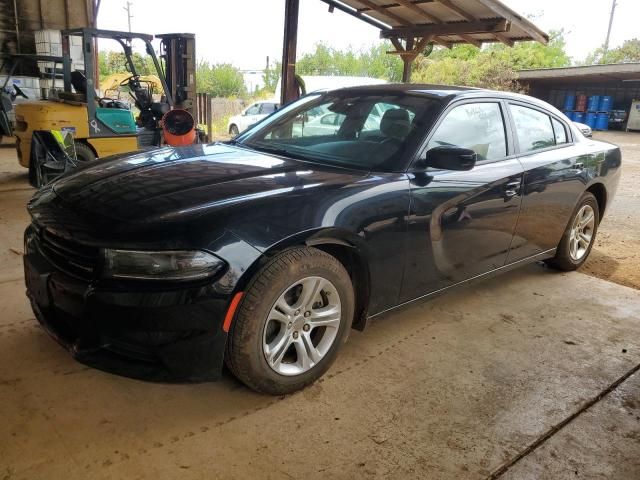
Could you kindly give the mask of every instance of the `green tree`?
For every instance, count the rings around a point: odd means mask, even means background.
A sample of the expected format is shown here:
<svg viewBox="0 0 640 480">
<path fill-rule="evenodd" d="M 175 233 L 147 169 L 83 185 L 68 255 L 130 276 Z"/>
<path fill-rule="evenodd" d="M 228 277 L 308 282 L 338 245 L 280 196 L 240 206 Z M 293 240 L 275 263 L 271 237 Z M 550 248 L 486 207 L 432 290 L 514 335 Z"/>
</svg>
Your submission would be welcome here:
<svg viewBox="0 0 640 480">
<path fill-rule="evenodd" d="M 627 40 L 619 47 L 609 50 L 605 53 L 603 46 L 596 49 L 588 55 L 585 61 L 585 64 L 626 63 L 633 62 L 640 62 L 640 39 L 634 37 L 633 39 Z"/>
<path fill-rule="evenodd" d="M 197 91 L 219 97 L 244 97 L 247 93 L 242 74 L 240 70 L 230 64 L 215 64 L 213 65 L 206 61 L 200 61 L 197 67 L 196 77 L 197 79 Z"/>
<path fill-rule="evenodd" d="M 281 62 L 276 62 L 272 67 L 263 70 L 263 81 L 264 85 L 263 89 L 264 91 L 273 93 L 276 90 L 277 84 L 281 74 Z"/>
<path fill-rule="evenodd" d="M 296 72 L 301 75 L 330 75 L 353 76 L 364 76 L 385 79 L 391 81 L 398 81 L 402 74 L 402 62 L 397 56 L 386 54 L 392 48 L 389 43 L 385 42 L 363 50 L 355 51 L 350 48 L 343 50 L 333 48 L 321 43 L 316 44 L 314 51 L 303 55 L 297 60 Z"/>
<path fill-rule="evenodd" d="M 462 85 L 501 90 L 520 90 L 517 80 L 517 74 L 510 63 L 505 59 L 493 54 L 482 54 L 466 60 L 462 60 L 454 58 L 446 58 L 438 60 L 424 60 L 417 63 L 412 74 L 412 82 L 451 85 Z"/>
<path fill-rule="evenodd" d="M 493 53 L 505 60 L 516 70 L 527 69 L 543 68 L 564 67 L 570 65 L 571 59 L 566 52 L 566 43 L 563 30 L 557 31 L 552 30 L 549 34 L 549 41 L 547 45 L 532 41 L 526 42 L 516 42 L 514 46 L 510 47 L 503 44 L 494 44 L 483 49 L 482 52 Z"/>
<path fill-rule="evenodd" d="M 501 44 L 494 44 L 479 48 L 469 45 L 459 45 L 449 49 L 436 49 L 428 58 L 415 61 L 413 69 L 412 81 L 450 85 L 463 85 L 502 90 L 521 90 L 517 82 L 517 71 L 523 69 L 558 67 L 569 65 L 570 59 L 566 52 L 564 36 L 562 31 L 550 32 L 550 41 L 546 46 L 536 42 L 518 42 L 512 47 Z"/>
<path fill-rule="evenodd" d="M 115 73 L 125 73 L 130 71 L 127 67 L 126 58 L 124 52 L 110 51 L 99 51 L 98 58 L 99 75 L 102 78 Z M 139 75 L 157 75 L 156 69 L 152 59 L 149 55 L 144 55 L 137 52 L 132 53 L 132 61 L 136 70 Z"/>
</svg>

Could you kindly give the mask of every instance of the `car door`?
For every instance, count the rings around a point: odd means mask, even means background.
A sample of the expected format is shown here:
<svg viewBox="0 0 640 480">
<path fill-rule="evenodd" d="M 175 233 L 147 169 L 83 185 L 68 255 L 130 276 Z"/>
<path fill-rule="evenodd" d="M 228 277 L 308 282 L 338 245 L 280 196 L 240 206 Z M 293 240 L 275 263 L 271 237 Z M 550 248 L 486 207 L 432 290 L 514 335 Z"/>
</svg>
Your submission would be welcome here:
<svg viewBox="0 0 640 480">
<path fill-rule="evenodd" d="M 432 169 L 409 171 L 411 198 L 407 237 L 407 257 L 400 301 L 407 301 L 503 266 L 506 261 L 520 210 L 523 169 L 515 154 L 504 103 L 495 99 L 475 99 L 456 103 L 446 110 L 428 138 L 420 159 L 431 148 L 444 145 L 453 145 L 473 149 L 478 155 L 477 165 L 471 171 L 449 171 Z"/>
<path fill-rule="evenodd" d="M 604 159 L 604 152 L 599 156 L 588 151 L 584 143 L 573 142 L 573 133 L 564 119 L 535 105 L 522 102 L 509 101 L 508 111 L 512 120 L 514 141 L 519 152 L 518 157 L 525 171 L 524 175 L 522 207 L 508 262 L 514 262 L 555 248 L 560 241 L 575 205 L 585 188 L 587 172 L 596 168 Z"/>
</svg>

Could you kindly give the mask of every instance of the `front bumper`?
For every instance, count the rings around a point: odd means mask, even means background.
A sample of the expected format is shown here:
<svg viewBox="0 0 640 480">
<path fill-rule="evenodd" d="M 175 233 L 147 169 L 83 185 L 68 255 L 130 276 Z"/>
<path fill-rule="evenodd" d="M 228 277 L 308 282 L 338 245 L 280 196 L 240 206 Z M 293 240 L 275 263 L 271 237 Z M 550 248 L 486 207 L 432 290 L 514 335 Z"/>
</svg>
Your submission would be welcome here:
<svg viewBox="0 0 640 480">
<path fill-rule="evenodd" d="M 159 381 L 206 381 L 218 379 L 222 370 L 226 334 L 222 329 L 223 320 L 230 298 L 219 293 L 211 284 L 160 286 L 137 282 L 104 282 L 79 278 L 59 269 L 31 242 L 26 241 L 24 263 L 27 292 L 36 318 L 47 331 L 79 361 L 90 366 L 129 377 Z M 24 238 L 33 234 L 28 228 Z"/>
</svg>

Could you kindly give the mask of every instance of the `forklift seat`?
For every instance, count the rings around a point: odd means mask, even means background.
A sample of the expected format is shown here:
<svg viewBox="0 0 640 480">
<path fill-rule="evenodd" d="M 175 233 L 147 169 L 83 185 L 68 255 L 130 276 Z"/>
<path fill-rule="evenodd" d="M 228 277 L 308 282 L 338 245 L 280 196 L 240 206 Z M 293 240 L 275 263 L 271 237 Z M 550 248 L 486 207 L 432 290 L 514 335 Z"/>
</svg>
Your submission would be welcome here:
<svg viewBox="0 0 640 480">
<path fill-rule="evenodd" d="M 76 70 L 70 73 L 71 83 L 76 92 L 77 93 L 87 95 L 87 80 L 85 74 L 78 70 Z"/>
</svg>

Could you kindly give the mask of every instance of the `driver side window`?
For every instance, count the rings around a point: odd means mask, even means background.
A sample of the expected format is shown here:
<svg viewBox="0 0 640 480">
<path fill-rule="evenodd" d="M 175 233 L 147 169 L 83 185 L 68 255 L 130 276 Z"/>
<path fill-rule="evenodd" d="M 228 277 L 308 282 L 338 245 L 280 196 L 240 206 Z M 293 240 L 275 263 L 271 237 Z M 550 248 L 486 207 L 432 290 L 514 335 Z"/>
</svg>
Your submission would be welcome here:
<svg viewBox="0 0 640 480">
<path fill-rule="evenodd" d="M 255 104 L 250 107 L 250 108 L 246 110 L 245 115 L 254 115 L 258 114 L 259 110 L 259 104 Z"/>
<path fill-rule="evenodd" d="M 454 146 L 472 149 L 478 154 L 478 160 L 497 160 L 507 156 L 505 126 L 499 103 L 493 102 L 485 103 L 471 103 L 458 106 L 449 111 L 447 115 L 437 129 L 427 146 L 427 150 L 440 146 Z"/>
</svg>

